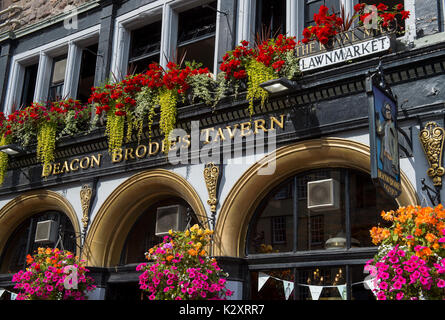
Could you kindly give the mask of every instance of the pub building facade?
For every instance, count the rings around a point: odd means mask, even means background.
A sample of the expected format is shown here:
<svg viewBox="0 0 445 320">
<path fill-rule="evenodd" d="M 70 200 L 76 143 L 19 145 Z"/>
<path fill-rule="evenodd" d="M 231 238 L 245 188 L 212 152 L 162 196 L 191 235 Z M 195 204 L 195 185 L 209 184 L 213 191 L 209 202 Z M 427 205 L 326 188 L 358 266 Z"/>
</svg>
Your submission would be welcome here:
<svg viewBox="0 0 445 320">
<path fill-rule="evenodd" d="M 188 147 L 188 163 L 167 160 L 159 135 L 128 143 L 113 155 L 109 154 L 103 126 L 83 135 L 61 139 L 57 145 L 55 162 L 44 171 L 33 149 L 10 156 L 9 169 L 0 190 L 0 276 L 1 300 L 14 298 L 12 274 L 25 267 L 25 256 L 43 245 L 36 241 L 37 222 L 55 221 L 60 246 L 81 255 L 85 259 L 97 286 L 90 299 L 141 300 L 136 265 L 144 261 L 144 253 L 160 240 L 156 229 L 165 227 L 157 214 L 166 208 L 172 209 L 178 222 L 186 217 L 215 231 L 212 252 L 228 275 L 228 286 L 234 293 L 233 299 L 248 300 L 373 299 L 373 294 L 365 285 L 364 265 L 376 252 L 368 230 L 382 222 L 379 212 L 409 205 L 433 206 L 445 197 L 444 191 L 426 173 L 431 166 L 441 166 L 441 159 L 430 162 L 424 151 L 425 141 L 418 137 L 423 129 L 444 127 L 445 87 L 445 29 L 444 1 L 401 0 L 405 9 L 411 11 L 403 33 L 385 40 L 364 33 L 351 43 L 345 43 L 344 56 L 324 51 L 312 44 L 299 46 L 300 68 L 304 71 L 294 86 L 270 95 L 264 107 L 256 105 L 253 116 L 249 114 L 245 93 L 226 97 L 213 109 L 203 104 L 183 105 L 178 110 L 178 126 L 190 135 L 193 128 L 199 127 L 200 142 L 197 148 Z M 2 1 L 0 45 L 0 86 L 1 106 L 6 115 L 18 106 L 65 96 L 87 101 L 92 86 L 99 85 L 112 76 L 119 80 L 129 72 L 143 72 L 151 61 L 164 66 L 171 60 L 186 53 L 186 60 L 197 60 L 217 74 L 224 55 L 243 40 L 254 41 L 255 34 L 265 25 L 272 34 L 283 33 L 301 40 L 303 29 L 311 23 L 321 4 L 339 10 L 341 4 L 350 15 L 357 0 L 217 0 L 132 0 L 122 1 L 102 0 L 76 1 Z M 368 111 L 370 105 L 369 76 L 378 75 L 397 98 L 394 120 L 398 127 L 396 146 L 399 174 L 392 188 L 398 191 L 392 195 L 373 173 L 372 160 L 381 144 L 372 143 Z M 204 146 L 219 135 L 219 140 L 231 142 L 230 159 L 218 164 Z M 264 133 L 274 148 L 252 148 L 252 141 Z M 238 130 L 245 138 L 238 140 L 230 135 Z M 380 1 L 391 7 L 398 1 Z M 357 51 L 348 47 L 359 42 Z M 361 1 L 371 5 L 379 1 Z"/>
</svg>

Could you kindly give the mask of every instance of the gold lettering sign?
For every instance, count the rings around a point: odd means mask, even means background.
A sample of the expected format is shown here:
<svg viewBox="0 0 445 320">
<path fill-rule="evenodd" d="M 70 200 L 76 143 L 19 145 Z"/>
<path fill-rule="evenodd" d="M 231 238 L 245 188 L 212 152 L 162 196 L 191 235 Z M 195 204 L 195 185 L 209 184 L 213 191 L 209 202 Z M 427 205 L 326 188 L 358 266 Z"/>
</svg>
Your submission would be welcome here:
<svg viewBox="0 0 445 320">
<path fill-rule="evenodd" d="M 230 140 L 234 140 L 237 134 L 242 137 L 257 135 L 261 132 L 268 132 L 276 130 L 279 128 L 284 129 L 285 119 L 284 114 L 277 117 L 271 116 L 267 119 L 259 119 L 230 125 L 223 128 L 206 128 L 201 130 L 201 135 L 204 145 L 214 142 Z M 49 164 L 42 167 L 42 177 L 47 177 L 53 175 L 59 175 L 72 172 L 77 172 L 100 167 L 102 160 L 102 154 L 96 154 Z M 112 164 L 119 163 L 123 161 L 136 161 L 140 159 L 156 156 L 157 154 L 165 152 L 166 148 L 163 141 L 159 142 L 151 141 L 147 145 L 141 144 L 136 147 L 120 148 L 113 150 L 110 156 Z M 191 135 L 188 134 L 171 142 L 170 151 L 177 149 L 177 143 L 180 143 L 180 149 L 188 149 L 191 145 Z"/>
</svg>

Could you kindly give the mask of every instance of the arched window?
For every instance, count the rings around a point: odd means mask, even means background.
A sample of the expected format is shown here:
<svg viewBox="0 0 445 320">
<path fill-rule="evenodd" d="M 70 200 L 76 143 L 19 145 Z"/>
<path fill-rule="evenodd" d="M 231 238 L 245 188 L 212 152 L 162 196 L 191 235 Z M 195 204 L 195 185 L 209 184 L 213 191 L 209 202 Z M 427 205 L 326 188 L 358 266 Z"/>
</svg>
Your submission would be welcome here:
<svg viewBox="0 0 445 320">
<path fill-rule="evenodd" d="M 398 208 L 396 202 L 388 197 L 383 191 L 373 185 L 369 175 L 359 171 L 342 168 L 327 168 L 304 172 L 290 178 L 278 186 L 267 195 L 257 209 L 250 223 L 247 236 L 246 254 L 251 268 L 251 299 L 293 299 L 302 300 L 314 298 L 310 290 L 320 289 L 320 299 L 341 299 L 340 290 L 345 284 L 345 298 L 359 299 L 373 295 L 360 284 L 364 279 L 363 264 L 375 254 L 376 248 L 371 241 L 369 230 L 377 224 L 385 225 L 380 216 L 381 210 L 390 210 Z M 331 190 L 335 192 L 330 205 L 317 209 L 317 201 L 332 197 L 327 192 Z"/>
<path fill-rule="evenodd" d="M 26 266 L 26 254 L 32 254 L 40 247 L 54 247 L 57 242 L 59 234 L 61 238 L 58 247 L 61 248 L 63 244 L 64 249 L 72 252 L 76 252 L 76 237 L 73 225 L 68 217 L 63 213 L 55 211 L 48 211 L 34 215 L 23 222 L 16 228 L 8 240 L 6 248 L 1 257 L 1 266 L 0 273 L 13 273 L 25 268 Z M 37 223 L 42 221 L 46 221 L 51 220 L 56 222 L 55 227 L 58 231 L 58 235 L 56 238 L 56 242 L 46 243 L 35 242 Z"/>
</svg>

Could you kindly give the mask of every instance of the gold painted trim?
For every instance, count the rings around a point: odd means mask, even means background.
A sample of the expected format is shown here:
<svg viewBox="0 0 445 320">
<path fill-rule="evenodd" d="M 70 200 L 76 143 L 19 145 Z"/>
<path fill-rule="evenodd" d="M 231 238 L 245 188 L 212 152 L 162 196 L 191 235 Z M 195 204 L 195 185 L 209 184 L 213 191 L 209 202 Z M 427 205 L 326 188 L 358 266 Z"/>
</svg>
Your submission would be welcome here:
<svg viewBox="0 0 445 320">
<path fill-rule="evenodd" d="M 88 225 L 89 219 L 89 213 L 90 205 L 92 194 L 92 188 L 88 185 L 83 185 L 80 191 L 80 195 L 82 210 L 82 217 L 81 221 L 82 223 L 83 229 L 86 229 Z"/>
<path fill-rule="evenodd" d="M 305 141 L 283 147 L 276 150 L 276 158 L 265 158 L 250 167 L 238 180 L 228 194 L 220 210 L 217 220 L 215 231 L 215 255 L 242 257 L 245 251 L 245 240 L 250 219 L 260 202 L 270 191 L 274 187 L 289 177 L 305 170 L 330 167 L 344 167 L 370 173 L 370 147 L 354 141 L 337 138 L 324 138 Z M 417 205 L 419 201 L 415 190 L 406 175 L 401 171 L 402 193 L 396 200 L 399 206 L 405 206 L 410 204 Z M 258 175 L 257 172 L 263 167 L 268 167 L 270 162 L 276 160 L 276 169 L 274 175 Z"/>
<path fill-rule="evenodd" d="M 218 183 L 218 179 L 220 174 L 220 170 L 218 166 L 217 167 L 214 163 L 210 163 L 205 166 L 203 174 L 207 189 L 209 197 L 207 201 L 207 203 L 210 207 L 210 211 L 214 213 L 216 212 L 216 207 L 218 203 L 217 193 Z"/>
<path fill-rule="evenodd" d="M 207 225 L 207 214 L 203 204 L 198 194 L 185 178 L 175 173 L 162 169 L 156 169 L 136 174 L 118 186 L 104 202 L 93 219 L 87 234 L 83 251 L 83 258 L 86 259 L 89 266 L 106 267 L 117 265 L 128 233 L 139 216 L 151 205 L 157 201 L 173 196 L 182 198 L 189 204 L 202 224 Z"/>
<path fill-rule="evenodd" d="M 63 212 L 70 220 L 76 234 L 80 234 L 80 224 L 76 212 L 68 200 L 61 195 L 55 192 L 47 190 L 39 190 L 22 194 L 9 202 L 0 210 L 0 254 L 4 249 L 8 240 L 16 228 L 24 221 L 31 216 L 45 211 L 52 210 Z M 77 248 L 80 246 L 80 239 L 77 239 Z M 76 253 L 79 254 L 79 248 Z"/>
<path fill-rule="evenodd" d="M 442 177 L 445 173 L 445 168 L 442 166 L 443 150 L 445 138 L 445 129 L 440 127 L 436 122 L 428 122 L 423 130 L 421 130 L 419 134 L 419 138 L 430 167 L 427 171 L 428 176 L 433 180 L 434 186 L 438 187 L 442 187 Z"/>
</svg>

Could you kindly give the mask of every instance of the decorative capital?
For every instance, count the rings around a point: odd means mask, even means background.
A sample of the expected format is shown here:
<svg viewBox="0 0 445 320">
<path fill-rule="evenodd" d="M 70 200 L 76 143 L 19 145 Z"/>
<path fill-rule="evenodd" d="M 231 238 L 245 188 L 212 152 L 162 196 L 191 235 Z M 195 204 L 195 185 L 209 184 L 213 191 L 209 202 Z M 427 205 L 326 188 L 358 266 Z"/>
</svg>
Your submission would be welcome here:
<svg viewBox="0 0 445 320">
<path fill-rule="evenodd" d="M 430 168 L 427 171 L 428 176 L 432 178 L 434 186 L 438 187 L 442 186 L 442 177 L 445 173 L 444 167 L 442 166 L 443 148 L 445 137 L 445 129 L 438 126 L 437 122 L 428 122 L 423 130 L 420 131 L 419 137 L 423 147 L 423 149 L 429 163 Z"/>
<path fill-rule="evenodd" d="M 80 196 L 82 209 L 82 220 L 83 228 L 86 229 L 88 225 L 89 219 L 89 210 L 92 196 L 93 190 L 88 184 L 84 184 L 86 185 L 83 185 L 80 192 Z"/>
<path fill-rule="evenodd" d="M 205 166 L 204 171 L 204 177 L 209 196 L 209 198 L 207 202 L 210 206 L 210 208 L 211 212 L 215 213 L 216 211 L 216 206 L 218 202 L 217 195 L 217 190 L 220 170 L 218 166 L 217 167 L 214 163 L 210 163 Z"/>
</svg>

